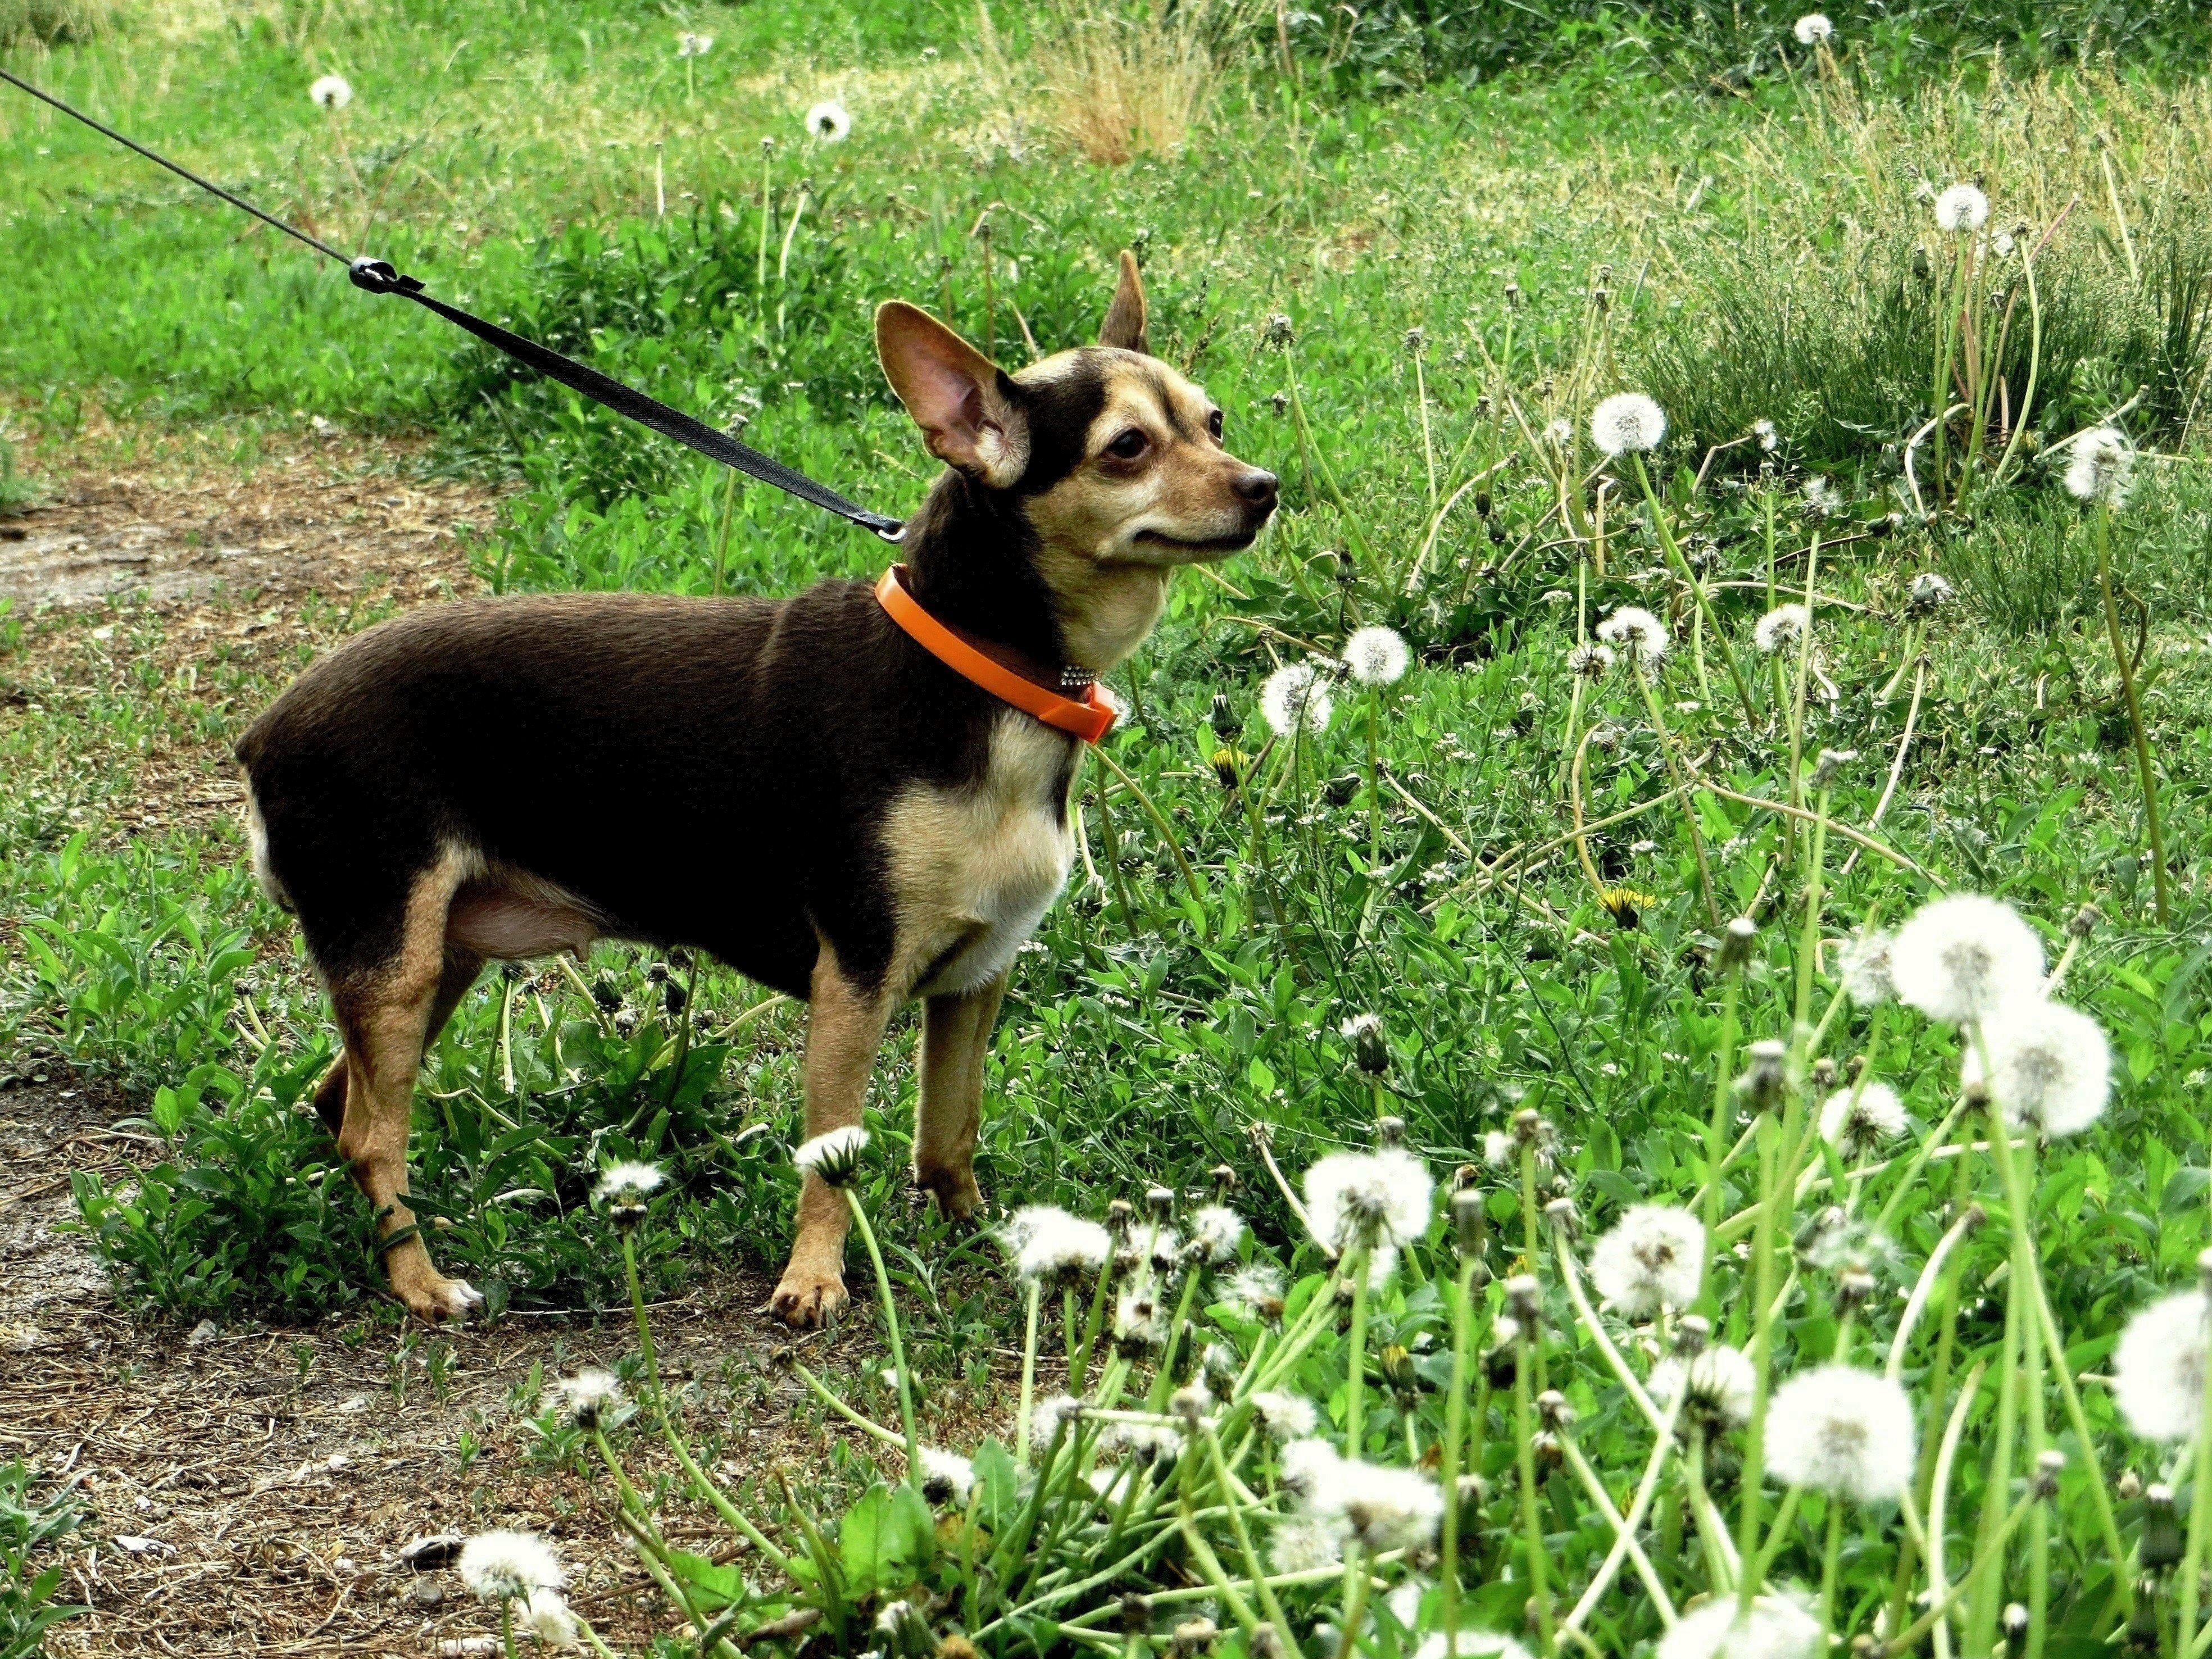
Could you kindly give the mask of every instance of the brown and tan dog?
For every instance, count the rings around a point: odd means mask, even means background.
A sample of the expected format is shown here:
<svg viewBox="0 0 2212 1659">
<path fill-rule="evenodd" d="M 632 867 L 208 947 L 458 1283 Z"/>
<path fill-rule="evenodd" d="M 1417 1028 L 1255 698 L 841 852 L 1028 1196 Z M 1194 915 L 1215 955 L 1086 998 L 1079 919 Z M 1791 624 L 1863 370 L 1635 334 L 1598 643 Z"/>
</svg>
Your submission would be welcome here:
<svg viewBox="0 0 2212 1659">
<path fill-rule="evenodd" d="M 892 622 L 866 583 L 826 581 L 789 600 L 575 594 L 450 603 L 383 623 L 309 667 L 241 738 L 257 873 L 295 914 L 330 994 L 344 1051 L 315 1100 L 377 1214 L 392 1290 L 425 1320 L 465 1315 L 482 1297 L 435 1269 L 404 1201 L 413 1085 L 424 1052 L 487 961 L 581 951 L 602 937 L 696 947 L 811 1005 L 805 1077 L 807 1135 L 859 1121 L 872 1062 L 892 1015 L 910 997 L 925 1000 L 914 1175 L 949 1214 L 971 1212 L 983 1062 L 1012 958 L 1062 885 L 1073 856 L 1069 798 L 1080 743 L 963 678 Z M 923 311 L 892 301 L 876 318 L 881 366 L 945 471 L 906 531 L 908 591 L 929 613 L 1004 664 L 1049 687 L 1125 659 L 1158 619 L 1172 570 L 1247 547 L 1275 507 L 1276 480 L 1222 448 L 1220 412 L 1193 382 L 1146 353 L 1145 296 L 1127 252 L 1098 347 L 1062 352 L 1010 376 Z M 793 1323 L 816 1322 L 843 1300 L 844 1202 L 810 1175 L 774 1309 Z"/>
</svg>

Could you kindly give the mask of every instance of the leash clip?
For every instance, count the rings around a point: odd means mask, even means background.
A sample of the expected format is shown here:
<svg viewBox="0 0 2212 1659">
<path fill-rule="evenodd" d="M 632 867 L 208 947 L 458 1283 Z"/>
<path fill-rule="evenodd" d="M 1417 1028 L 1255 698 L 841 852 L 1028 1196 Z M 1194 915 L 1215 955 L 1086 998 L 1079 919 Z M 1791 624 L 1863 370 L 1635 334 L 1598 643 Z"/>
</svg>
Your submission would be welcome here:
<svg viewBox="0 0 2212 1659">
<path fill-rule="evenodd" d="M 374 294 L 398 292 L 407 294 L 420 293 L 423 286 L 420 280 L 399 273 L 390 262 L 362 255 L 349 262 L 348 268 L 349 281 L 356 287 Z"/>
</svg>

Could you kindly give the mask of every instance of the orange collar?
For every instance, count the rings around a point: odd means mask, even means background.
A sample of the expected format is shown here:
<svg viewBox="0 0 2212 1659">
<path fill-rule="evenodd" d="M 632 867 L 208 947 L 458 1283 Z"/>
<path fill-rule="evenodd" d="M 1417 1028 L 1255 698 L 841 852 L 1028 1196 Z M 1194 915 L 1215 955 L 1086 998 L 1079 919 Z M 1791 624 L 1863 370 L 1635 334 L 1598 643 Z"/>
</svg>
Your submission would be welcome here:
<svg viewBox="0 0 2212 1659">
<path fill-rule="evenodd" d="M 1118 715 L 1095 682 L 1085 687 L 1079 698 L 1070 698 L 1008 667 L 965 640 L 924 609 L 906 587 L 906 567 L 896 563 L 886 570 L 874 591 L 884 610 L 898 626 L 953 672 L 1002 701 L 1054 727 L 1095 744 L 1110 731 Z"/>
</svg>

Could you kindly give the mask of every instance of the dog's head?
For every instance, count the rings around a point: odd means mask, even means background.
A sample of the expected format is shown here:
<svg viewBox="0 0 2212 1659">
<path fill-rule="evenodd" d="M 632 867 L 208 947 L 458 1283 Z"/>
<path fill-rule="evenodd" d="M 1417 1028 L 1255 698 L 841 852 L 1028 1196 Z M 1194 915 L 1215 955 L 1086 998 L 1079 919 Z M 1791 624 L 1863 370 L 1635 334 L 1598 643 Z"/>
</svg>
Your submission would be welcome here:
<svg viewBox="0 0 2212 1659">
<path fill-rule="evenodd" d="M 1063 351 L 1010 375 L 927 313 L 900 301 L 882 305 L 876 318 L 878 353 L 888 380 L 923 433 L 928 449 L 975 485 L 1000 495 L 1026 527 L 1031 560 L 1078 634 L 1089 621 L 1133 646 L 1155 617 L 1165 574 L 1179 565 L 1219 560 L 1249 545 L 1277 505 L 1275 476 L 1231 456 L 1223 445 L 1223 414 L 1201 387 L 1147 351 L 1146 301 L 1133 257 L 1122 252 L 1119 282 L 1097 346 Z M 1123 654 L 1115 641 L 1070 640 L 1080 659 Z"/>
</svg>

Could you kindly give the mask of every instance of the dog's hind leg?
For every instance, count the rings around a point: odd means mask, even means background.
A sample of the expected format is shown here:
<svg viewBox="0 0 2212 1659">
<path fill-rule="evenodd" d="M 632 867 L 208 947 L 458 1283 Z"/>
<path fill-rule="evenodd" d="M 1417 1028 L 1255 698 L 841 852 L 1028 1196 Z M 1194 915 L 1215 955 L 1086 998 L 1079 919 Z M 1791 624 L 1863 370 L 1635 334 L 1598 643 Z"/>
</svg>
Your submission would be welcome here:
<svg viewBox="0 0 2212 1659">
<path fill-rule="evenodd" d="M 1003 972 L 982 986 L 966 993 L 931 996 L 925 1000 L 915 1144 L 915 1175 L 917 1184 L 932 1194 L 943 1213 L 957 1219 L 970 1216 L 981 1200 L 971 1164 L 979 1131 L 984 1062 L 1007 979 Z"/>
<path fill-rule="evenodd" d="M 483 963 L 473 952 L 450 951 L 445 943 L 446 915 L 459 880 L 458 860 L 448 858 L 418 875 L 409 894 L 395 952 L 379 967 L 332 978 L 331 995 L 346 1048 L 343 1123 L 337 1145 L 375 1212 L 380 1247 L 392 1292 L 417 1316 L 431 1322 L 465 1315 L 483 1300 L 466 1282 L 444 1278 L 434 1267 L 405 1199 L 408 1190 L 406 1158 L 414 1086 L 426 1043 L 449 1015 Z"/>
<path fill-rule="evenodd" d="M 461 999 L 482 969 L 485 958 L 473 951 L 449 945 L 446 949 L 441 981 L 430 1012 L 423 1043 L 425 1051 L 434 1042 Z M 348 1085 L 349 1063 L 343 1053 L 319 1086 L 313 1099 L 316 1111 L 334 1139 L 343 1132 Z"/>
<path fill-rule="evenodd" d="M 860 1121 L 869 1078 L 894 1002 L 880 988 L 871 988 L 847 977 L 826 943 L 821 950 L 811 979 L 807 1045 L 805 1061 L 805 1133 L 808 1139 Z M 843 1248 L 851 1218 L 844 1195 L 810 1172 L 802 1187 L 792 1255 L 770 1302 L 774 1313 L 792 1325 L 818 1325 L 844 1301 Z"/>
</svg>

